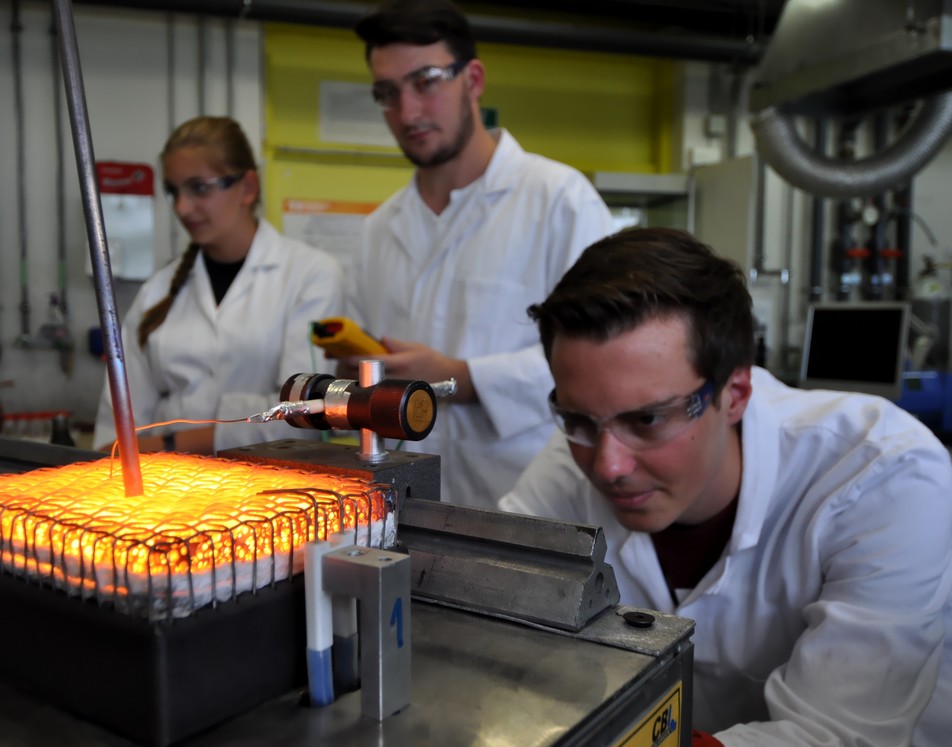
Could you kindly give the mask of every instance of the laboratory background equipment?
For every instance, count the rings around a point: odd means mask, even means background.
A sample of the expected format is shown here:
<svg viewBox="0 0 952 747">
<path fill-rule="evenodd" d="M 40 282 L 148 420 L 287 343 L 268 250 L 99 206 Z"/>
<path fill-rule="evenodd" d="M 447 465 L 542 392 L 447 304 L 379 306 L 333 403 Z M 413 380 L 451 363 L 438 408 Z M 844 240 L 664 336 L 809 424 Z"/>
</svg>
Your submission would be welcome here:
<svg viewBox="0 0 952 747">
<path fill-rule="evenodd" d="M 804 388 L 820 388 L 869 393 L 896 400 L 901 396 L 906 360 L 910 307 L 908 303 L 864 302 L 830 302 L 812 304 L 808 310 L 807 323 L 799 385 Z"/>
</svg>

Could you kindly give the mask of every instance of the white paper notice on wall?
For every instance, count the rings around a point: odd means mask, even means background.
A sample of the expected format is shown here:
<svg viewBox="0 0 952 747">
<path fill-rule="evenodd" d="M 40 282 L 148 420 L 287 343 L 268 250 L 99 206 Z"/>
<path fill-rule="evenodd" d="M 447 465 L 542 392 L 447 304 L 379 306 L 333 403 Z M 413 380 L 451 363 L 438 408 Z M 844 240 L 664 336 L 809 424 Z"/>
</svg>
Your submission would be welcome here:
<svg viewBox="0 0 952 747">
<path fill-rule="evenodd" d="M 325 81 L 320 84 L 319 105 L 319 140 L 325 142 L 392 147 L 397 147 L 397 143 L 385 122 L 380 109 L 373 101 L 369 85 L 334 81 Z"/>
<path fill-rule="evenodd" d="M 100 191 L 103 217 L 112 275 L 116 278 L 131 280 L 146 280 L 154 270 L 154 172 L 149 164 L 103 161 L 96 164 L 97 178 Z M 87 254 L 86 272 L 92 274 L 91 260 Z"/>
<path fill-rule="evenodd" d="M 283 221 L 282 230 L 284 234 L 326 251 L 335 257 L 346 271 L 352 255 L 359 243 L 361 230 L 366 216 L 377 207 L 377 203 L 371 203 L 323 200 L 285 199 L 283 203 Z"/>
</svg>

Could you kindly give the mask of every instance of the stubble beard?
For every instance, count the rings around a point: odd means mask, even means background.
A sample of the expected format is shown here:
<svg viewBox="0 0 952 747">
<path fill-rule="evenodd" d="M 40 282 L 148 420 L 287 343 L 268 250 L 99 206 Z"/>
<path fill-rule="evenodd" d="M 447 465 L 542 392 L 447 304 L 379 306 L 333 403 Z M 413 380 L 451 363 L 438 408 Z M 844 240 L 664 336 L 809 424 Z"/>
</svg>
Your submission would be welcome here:
<svg viewBox="0 0 952 747">
<path fill-rule="evenodd" d="M 471 108 L 468 103 L 468 99 L 464 94 L 463 101 L 463 116 L 458 130 L 452 142 L 436 151 L 428 157 L 421 157 L 403 149 L 405 156 L 417 167 L 422 169 L 438 167 L 455 159 L 460 155 L 474 133 L 474 117 Z"/>
</svg>

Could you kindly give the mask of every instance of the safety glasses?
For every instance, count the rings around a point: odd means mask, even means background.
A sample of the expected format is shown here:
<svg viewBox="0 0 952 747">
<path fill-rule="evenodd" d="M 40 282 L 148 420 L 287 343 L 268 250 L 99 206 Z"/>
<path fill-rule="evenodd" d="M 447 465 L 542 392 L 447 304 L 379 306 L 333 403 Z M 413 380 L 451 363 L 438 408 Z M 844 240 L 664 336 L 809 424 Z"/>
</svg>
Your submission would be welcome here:
<svg viewBox="0 0 952 747">
<path fill-rule="evenodd" d="M 714 391 L 713 381 L 708 380 L 698 390 L 663 406 L 633 410 L 604 418 L 594 418 L 589 415 L 568 410 L 558 405 L 554 388 L 549 396 L 549 405 L 557 426 L 572 443 L 593 448 L 598 442 L 600 434 L 605 431 L 610 432 L 618 441 L 632 449 L 649 449 L 661 446 L 675 438 L 703 415 L 713 399 Z"/>
<path fill-rule="evenodd" d="M 164 183 L 164 190 L 170 202 L 174 203 L 181 195 L 192 201 L 204 199 L 208 197 L 216 191 L 225 191 L 241 180 L 246 172 L 238 174 L 219 176 L 206 179 L 194 178 L 186 180 L 182 185 L 177 186 L 167 182 Z"/>
<path fill-rule="evenodd" d="M 444 83 L 454 80 L 465 68 L 469 64 L 468 60 L 455 62 L 445 66 L 426 66 L 413 71 L 405 75 L 400 81 L 384 80 L 375 82 L 372 87 L 372 95 L 375 102 L 384 110 L 391 110 L 398 104 L 401 92 L 404 87 L 409 85 L 418 96 L 428 97 L 434 95 Z"/>
</svg>

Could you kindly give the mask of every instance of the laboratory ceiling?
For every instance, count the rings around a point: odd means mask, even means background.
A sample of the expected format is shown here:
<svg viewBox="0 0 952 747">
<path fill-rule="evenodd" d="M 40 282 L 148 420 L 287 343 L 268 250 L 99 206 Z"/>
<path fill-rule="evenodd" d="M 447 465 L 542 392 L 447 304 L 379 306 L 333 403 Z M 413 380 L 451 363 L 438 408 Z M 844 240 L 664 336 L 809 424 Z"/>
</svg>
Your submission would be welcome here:
<svg viewBox="0 0 952 747">
<path fill-rule="evenodd" d="M 485 4 L 481 7 L 509 7 L 554 16 L 563 13 L 584 17 L 640 23 L 647 29 L 653 29 L 661 33 L 683 33 L 700 34 L 737 40 L 742 40 L 748 37 L 763 38 L 773 30 L 785 0 L 588 0 L 584 2 L 577 0 L 510 0 L 505 3 Z M 462 5 L 480 8 L 479 3 L 469 3 L 463 0 Z"/>
<path fill-rule="evenodd" d="M 757 64 L 780 15 L 785 0 L 515 0 L 480 2 L 457 0 L 469 16 L 479 40 L 484 41 L 723 62 L 745 66 Z M 340 0 L 76 0 L 77 4 L 112 6 L 282 22 L 349 27 L 373 7 L 374 3 Z"/>
</svg>

